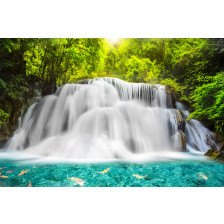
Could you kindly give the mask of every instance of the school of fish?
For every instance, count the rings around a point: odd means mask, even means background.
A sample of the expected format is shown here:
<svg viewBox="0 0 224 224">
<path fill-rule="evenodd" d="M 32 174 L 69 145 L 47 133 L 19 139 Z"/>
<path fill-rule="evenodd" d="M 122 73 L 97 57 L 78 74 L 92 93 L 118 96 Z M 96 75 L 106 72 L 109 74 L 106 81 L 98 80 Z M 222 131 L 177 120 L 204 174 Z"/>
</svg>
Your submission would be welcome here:
<svg viewBox="0 0 224 224">
<path fill-rule="evenodd" d="M 84 185 L 85 181 L 84 182 L 81 178 L 75 177 L 68 177 L 68 176 L 67 174 L 67 179 L 74 181 L 79 185 L 82 186 Z M 133 174 L 133 176 L 139 179 L 141 179 L 147 177 L 147 175 L 141 176 L 137 174 Z M 110 169 L 111 168 L 108 168 L 102 171 L 97 171 L 97 173 L 103 174 L 107 173 Z M 31 170 L 29 169 L 27 170 L 23 170 L 17 175 L 19 176 L 23 175 Z M 203 179 L 208 180 L 208 177 L 201 173 L 198 174 L 203 178 Z M 0 172 L 0 178 L 9 178 L 8 176 L 2 175 L 2 172 Z M 6 171 L 6 173 L 11 173 L 16 171 L 9 170 L 11 171 Z M 29 180 L 29 183 L 27 187 L 31 187 L 32 184 Z M 0 169 L 1 170 L 5 169 L 8 167 L 3 167 L 1 168 Z M 33 168 L 38 168 L 35 166 L 33 166 Z"/>
</svg>

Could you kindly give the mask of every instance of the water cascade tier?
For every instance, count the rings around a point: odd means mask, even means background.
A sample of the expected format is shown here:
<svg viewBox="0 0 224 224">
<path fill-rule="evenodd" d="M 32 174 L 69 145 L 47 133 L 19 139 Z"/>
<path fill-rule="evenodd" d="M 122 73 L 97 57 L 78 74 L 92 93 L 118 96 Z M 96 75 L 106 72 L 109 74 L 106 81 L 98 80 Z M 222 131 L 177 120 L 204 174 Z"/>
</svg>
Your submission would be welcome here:
<svg viewBox="0 0 224 224">
<path fill-rule="evenodd" d="M 44 156 L 54 156 L 63 158 L 86 159 L 111 159 L 118 158 L 127 159 L 139 154 L 154 152 L 186 151 L 195 152 L 205 152 L 216 145 L 212 138 L 210 131 L 206 128 L 197 120 L 186 120 L 189 115 L 183 104 L 173 101 L 165 86 L 161 85 L 154 85 L 139 83 L 129 83 L 116 78 L 95 78 L 83 84 L 67 84 L 57 90 L 55 94 L 49 95 L 44 97 L 38 102 L 32 104 L 25 115 L 22 119 L 17 130 L 8 143 L 8 150 L 24 150 L 28 153 Z"/>
</svg>

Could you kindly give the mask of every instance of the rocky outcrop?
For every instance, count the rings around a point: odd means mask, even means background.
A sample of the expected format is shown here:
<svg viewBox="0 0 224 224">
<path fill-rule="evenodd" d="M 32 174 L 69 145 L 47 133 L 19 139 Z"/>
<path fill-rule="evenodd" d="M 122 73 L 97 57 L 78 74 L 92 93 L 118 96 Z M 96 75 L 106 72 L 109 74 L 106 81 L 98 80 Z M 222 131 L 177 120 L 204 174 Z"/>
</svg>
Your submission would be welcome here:
<svg viewBox="0 0 224 224">
<path fill-rule="evenodd" d="M 55 92 L 57 88 L 56 87 L 56 82 L 45 82 L 42 87 L 42 96 L 50 95 L 51 94 Z"/>
<path fill-rule="evenodd" d="M 224 152 L 219 150 L 210 149 L 204 154 L 210 158 L 215 160 L 224 162 Z"/>
<path fill-rule="evenodd" d="M 217 144 L 219 148 L 219 150 L 224 152 L 224 140 L 223 142 L 217 143 Z"/>
<path fill-rule="evenodd" d="M 215 160 L 224 162 L 224 136 L 223 136 L 216 132 L 214 132 L 212 133 L 213 139 L 216 143 L 218 147 L 214 148 L 214 147 L 208 150 L 208 151 L 204 154 L 210 158 Z"/>
<path fill-rule="evenodd" d="M 178 150 L 182 151 L 186 151 L 186 139 L 185 130 L 186 122 L 184 118 L 184 114 L 179 110 L 175 109 L 172 109 L 168 119 L 168 125 L 170 136 L 173 140 L 178 142 L 178 145 L 174 145 L 174 147 Z"/>
<path fill-rule="evenodd" d="M 224 151 L 224 136 L 216 132 L 212 132 L 213 139 L 217 144 L 218 146 L 220 151 Z"/>
<path fill-rule="evenodd" d="M 177 129 L 183 132 L 184 134 L 185 132 L 185 128 L 186 122 L 184 118 L 184 114 L 179 110 L 175 109 L 170 110 L 172 111 L 172 115 L 169 116 L 168 121 L 168 127 L 171 135 L 175 134 L 174 131 L 176 132 L 177 131 L 173 129 L 174 125 L 177 125 Z"/>
<path fill-rule="evenodd" d="M 206 143 L 212 148 L 210 149 L 219 150 L 219 148 L 217 144 L 215 143 L 218 141 L 215 140 L 213 135 L 207 135 L 206 138 Z"/>
<path fill-rule="evenodd" d="M 184 133 L 185 133 L 185 129 L 186 121 L 185 121 L 183 112 L 179 110 L 175 110 L 176 112 L 176 116 L 177 120 L 178 130 L 180 130 Z"/>
<path fill-rule="evenodd" d="M 167 96 L 169 96 L 167 100 L 168 100 L 168 107 L 172 108 L 176 108 L 176 102 L 177 98 L 176 100 L 176 95 L 174 90 L 170 89 L 167 87 L 166 90 Z"/>
<path fill-rule="evenodd" d="M 181 130 L 177 131 L 179 132 L 181 141 L 181 151 L 186 151 L 186 136 Z"/>
</svg>

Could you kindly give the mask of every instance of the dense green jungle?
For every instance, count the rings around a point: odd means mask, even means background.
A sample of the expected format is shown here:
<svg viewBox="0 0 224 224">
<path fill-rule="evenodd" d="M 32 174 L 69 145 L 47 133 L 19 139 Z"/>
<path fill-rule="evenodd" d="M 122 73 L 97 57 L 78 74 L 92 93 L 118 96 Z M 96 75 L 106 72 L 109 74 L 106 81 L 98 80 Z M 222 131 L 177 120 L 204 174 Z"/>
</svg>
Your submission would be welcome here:
<svg viewBox="0 0 224 224">
<path fill-rule="evenodd" d="M 188 38 L 171 38 L 167 39 L 137 38 L 110 39 L 98 38 L 2 38 L 0 43 L 0 140 L 4 141 L 11 137 L 14 131 L 22 110 L 23 114 L 28 106 L 27 104 L 34 94 L 34 89 L 38 86 L 41 90 L 42 96 L 52 94 L 58 86 L 68 83 L 73 83 L 97 77 L 116 77 L 125 81 L 139 83 L 162 84 L 167 86 L 168 90 L 174 94 L 177 100 L 189 106 L 191 113 L 190 118 L 196 118 L 205 124 L 209 129 L 218 133 L 222 136 L 224 135 L 224 39 Z"/>
</svg>

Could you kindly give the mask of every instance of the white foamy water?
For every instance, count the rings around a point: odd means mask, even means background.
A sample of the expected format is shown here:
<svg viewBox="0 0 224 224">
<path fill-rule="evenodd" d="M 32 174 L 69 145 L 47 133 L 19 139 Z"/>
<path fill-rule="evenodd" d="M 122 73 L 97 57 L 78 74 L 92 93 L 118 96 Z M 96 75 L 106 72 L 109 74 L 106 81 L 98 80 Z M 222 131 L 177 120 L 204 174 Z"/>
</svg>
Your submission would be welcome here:
<svg viewBox="0 0 224 224">
<path fill-rule="evenodd" d="M 50 95 L 43 98 L 38 103 L 34 103 L 29 109 L 23 118 L 17 130 L 7 146 L 9 151 L 23 150 L 29 154 L 61 158 L 84 159 L 132 159 L 144 155 L 153 154 L 184 151 L 199 152 L 204 152 L 211 148 L 211 135 L 209 130 L 202 125 L 199 121 L 195 120 L 186 121 L 189 112 L 183 108 L 183 104 L 177 104 L 177 110 L 173 105 L 169 94 L 167 94 L 165 86 L 159 85 L 153 86 L 149 84 L 134 83 L 130 83 L 114 78 L 96 78 L 88 82 L 88 84 L 67 84 L 57 90 L 55 94 Z"/>
</svg>

